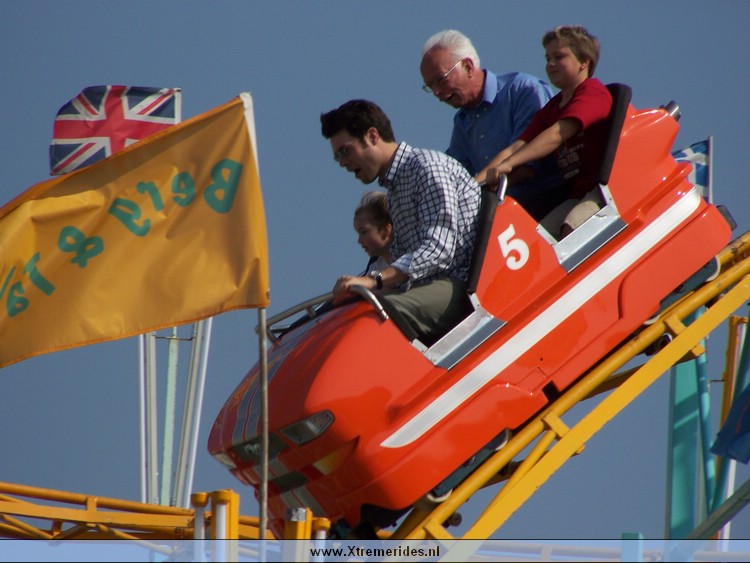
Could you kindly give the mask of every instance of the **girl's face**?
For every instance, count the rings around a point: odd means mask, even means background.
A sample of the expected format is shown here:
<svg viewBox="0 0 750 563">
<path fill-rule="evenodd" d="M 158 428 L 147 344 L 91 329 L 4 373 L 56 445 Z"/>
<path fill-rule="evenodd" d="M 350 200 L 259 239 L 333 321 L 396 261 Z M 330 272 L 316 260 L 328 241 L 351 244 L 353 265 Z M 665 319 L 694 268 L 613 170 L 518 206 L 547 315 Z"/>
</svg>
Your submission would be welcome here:
<svg viewBox="0 0 750 563">
<path fill-rule="evenodd" d="M 366 217 L 359 216 L 354 219 L 354 228 L 358 235 L 358 242 L 369 256 L 373 257 L 387 255 L 391 241 L 392 225 L 388 224 L 381 228 L 379 228 L 375 225 Z"/>
<path fill-rule="evenodd" d="M 562 45 L 558 39 L 554 39 L 545 47 L 546 67 L 546 71 L 551 83 L 558 88 L 562 90 L 569 89 L 573 89 L 588 77 L 588 61 L 580 62 L 576 56 L 569 47 Z"/>
</svg>

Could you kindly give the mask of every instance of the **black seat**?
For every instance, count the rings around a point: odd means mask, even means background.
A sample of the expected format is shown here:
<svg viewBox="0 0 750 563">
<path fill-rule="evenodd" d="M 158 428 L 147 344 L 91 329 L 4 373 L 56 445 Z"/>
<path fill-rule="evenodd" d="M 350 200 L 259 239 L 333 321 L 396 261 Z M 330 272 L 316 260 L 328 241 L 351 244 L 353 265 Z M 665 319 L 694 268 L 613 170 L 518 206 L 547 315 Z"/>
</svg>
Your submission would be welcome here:
<svg viewBox="0 0 750 563">
<path fill-rule="evenodd" d="M 606 86 L 612 95 L 612 106 L 606 121 L 607 138 L 602 161 L 597 176 L 597 180 L 600 185 L 607 185 L 609 181 L 623 126 L 628 107 L 632 97 L 632 91 L 630 87 L 626 85 L 617 83 L 611 83 Z"/>
<path fill-rule="evenodd" d="M 481 192 L 481 200 L 476 235 L 467 284 L 467 293 L 472 294 L 476 292 L 493 223 L 498 203 L 498 199 L 497 194 L 489 189 L 483 188 Z"/>
</svg>

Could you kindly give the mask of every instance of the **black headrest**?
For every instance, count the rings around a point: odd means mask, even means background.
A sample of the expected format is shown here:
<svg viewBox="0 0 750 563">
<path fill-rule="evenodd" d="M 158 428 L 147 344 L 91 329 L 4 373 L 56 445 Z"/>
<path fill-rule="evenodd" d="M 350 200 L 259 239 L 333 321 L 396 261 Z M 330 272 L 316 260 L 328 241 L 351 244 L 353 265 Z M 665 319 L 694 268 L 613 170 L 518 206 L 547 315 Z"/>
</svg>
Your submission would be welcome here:
<svg viewBox="0 0 750 563">
<path fill-rule="evenodd" d="M 467 292 L 470 294 L 475 292 L 481 272 L 485 254 L 493 224 L 495 213 L 498 203 L 497 194 L 489 189 L 483 188 L 481 191 L 481 199 L 480 208 L 477 226 L 477 230 L 467 285 Z"/>
<path fill-rule="evenodd" d="M 627 85 L 616 83 L 606 85 L 612 96 L 612 106 L 607 121 L 607 138 L 603 158 L 598 175 L 598 182 L 605 185 L 608 184 L 621 133 L 628 107 L 630 103 L 632 95 L 632 89 Z"/>
</svg>

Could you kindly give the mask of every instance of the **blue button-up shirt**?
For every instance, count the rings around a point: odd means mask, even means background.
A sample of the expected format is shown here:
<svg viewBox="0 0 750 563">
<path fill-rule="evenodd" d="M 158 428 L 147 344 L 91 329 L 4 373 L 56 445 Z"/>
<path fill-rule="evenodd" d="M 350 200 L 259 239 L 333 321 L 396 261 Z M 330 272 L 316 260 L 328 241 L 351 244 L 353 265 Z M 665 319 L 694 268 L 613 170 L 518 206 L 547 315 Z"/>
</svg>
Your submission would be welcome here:
<svg viewBox="0 0 750 563">
<path fill-rule="evenodd" d="M 481 102 L 474 108 L 463 108 L 457 111 L 454 117 L 454 126 L 450 145 L 446 152 L 464 165 L 470 173 L 474 175 L 483 169 L 499 152 L 515 142 L 537 112 L 544 107 L 552 95 L 549 85 L 544 81 L 532 75 L 517 72 L 497 75 L 485 69 L 485 85 Z M 514 185 L 506 194 L 515 198 L 533 216 L 539 220 L 566 198 L 559 188 L 560 179 L 553 160 L 547 158 L 542 161 L 530 163 L 536 172 L 536 178 L 526 183 Z"/>
<path fill-rule="evenodd" d="M 497 75 L 485 69 L 485 84 L 482 100 L 475 108 L 462 108 L 455 113 L 453 133 L 447 153 L 463 164 L 472 174 L 476 174 L 486 166 L 492 158 L 515 141 L 526 127 L 538 110 L 542 108 L 552 96 L 549 85 L 539 78 L 523 73 L 512 73 Z"/>
</svg>

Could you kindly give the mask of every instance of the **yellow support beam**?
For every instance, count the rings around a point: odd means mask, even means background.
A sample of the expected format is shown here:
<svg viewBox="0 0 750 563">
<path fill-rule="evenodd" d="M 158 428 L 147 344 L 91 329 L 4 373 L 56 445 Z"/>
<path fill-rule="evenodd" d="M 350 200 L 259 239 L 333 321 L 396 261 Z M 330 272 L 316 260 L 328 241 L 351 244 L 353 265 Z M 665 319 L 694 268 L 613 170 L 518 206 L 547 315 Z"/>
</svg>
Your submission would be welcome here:
<svg viewBox="0 0 750 563">
<path fill-rule="evenodd" d="M 209 528 L 208 536 L 229 539 L 257 539 L 259 535 L 258 517 L 239 516 L 239 495 L 231 490 L 222 490 L 211 493 L 195 493 L 192 497 L 193 509 L 189 509 L 129 501 L 0 482 L 0 538 L 58 540 L 115 538 L 141 540 L 189 539 L 195 538 L 196 510 L 200 510 L 202 529 Z M 210 501 L 212 510 L 205 510 Z M 273 538 L 269 531 L 266 538 Z"/>
<path fill-rule="evenodd" d="M 239 495 L 231 490 L 227 489 L 212 492 L 211 496 L 213 511 L 213 517 L 211 520 L 211 539 L 235 539 L 239 537 Z"/>
<path fill-rule="evenodd" d="M 193 516 L 191 512 L 183 515 L 130 512 L 119 512 L 90 509 L 83 510 L 61 507 L 54 507 L 40 506 L 30 503 L 24 503 L 0 501 L 0 514 L 7 515 L 21 516 L 31 518 L 52 518 L 64 521 L 127 527 L 133 529 L 142 529 L 152 527 L 161 527 L 174 529 L 191 527 Z"/>
</svg>

